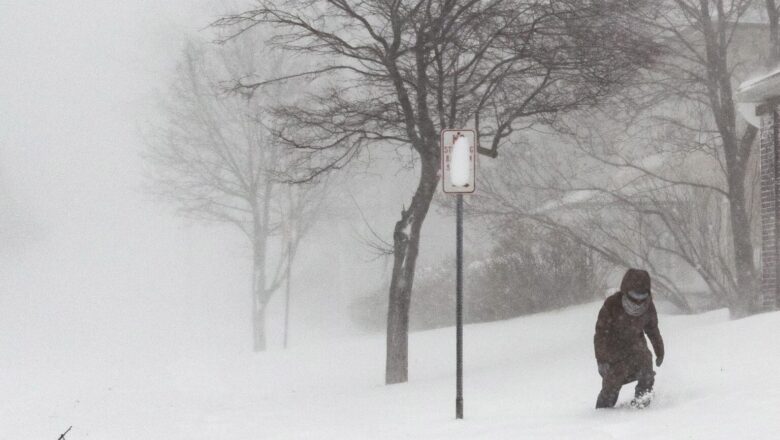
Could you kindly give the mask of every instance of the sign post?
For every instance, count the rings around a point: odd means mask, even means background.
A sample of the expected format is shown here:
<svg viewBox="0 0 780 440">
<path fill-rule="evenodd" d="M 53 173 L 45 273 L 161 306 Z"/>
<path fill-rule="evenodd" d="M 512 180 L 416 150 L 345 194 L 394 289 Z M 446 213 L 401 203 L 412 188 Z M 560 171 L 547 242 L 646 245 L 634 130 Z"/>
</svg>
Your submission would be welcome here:
<svg viewBox="0 0 780 440">
<path fill-rule="evenodd" d="M 442 186 L 444 193 L 455 194 L 457 198 L 456 203 L 456 419 L 463 419 L 463 269 L 463 194 L 469 194 L 475 192 L 475 181 L 477 136 L 475 131 L 466 129 L 458 130 L 445 129 L 441 132 Z"/>
</svg>

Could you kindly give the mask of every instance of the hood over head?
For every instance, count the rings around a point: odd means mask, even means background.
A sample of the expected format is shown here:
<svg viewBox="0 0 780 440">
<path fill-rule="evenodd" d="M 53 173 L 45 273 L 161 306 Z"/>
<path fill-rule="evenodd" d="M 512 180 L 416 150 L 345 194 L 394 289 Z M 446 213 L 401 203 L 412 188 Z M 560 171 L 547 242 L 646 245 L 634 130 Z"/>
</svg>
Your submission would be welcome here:
<svg viewBox="0 0 780 440">
<path fill-rule="evenodd" d="M 626 294 L 633 291 L 650 294 L 651 292 L 651 280 L 648 272 L 644 270 L 631 268 L 627 270 L 621 283 L 620 291 Z"/>
</svg>

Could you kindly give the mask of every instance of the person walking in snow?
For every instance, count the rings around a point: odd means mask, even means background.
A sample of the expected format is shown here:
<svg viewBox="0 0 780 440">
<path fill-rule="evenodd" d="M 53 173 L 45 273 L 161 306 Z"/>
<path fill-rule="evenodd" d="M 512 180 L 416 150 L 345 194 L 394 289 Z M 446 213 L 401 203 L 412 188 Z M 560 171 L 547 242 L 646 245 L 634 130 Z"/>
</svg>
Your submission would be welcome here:
<svg viewBox="0 0 780 440">
<path fill-rule="evenodd" d="M 599 373 L 602 378 L 602 388 L 596 403 L 596 408 L 611 408 L 616 404 L 621 386 L 636 381 L 635 396 L 631 403 L 633 407 L 646 407 L 651 401 L 655 374 L 652 364 L 652 355 L 648 348 L 644 335 L 647 334 L 656 356 L 656 366 L 661 366 L 664 358 L 664 345 L 658 326 L 657 313 L 652 298 L 650 277 L 647 271 L 637 269 L 629 269 L 625 274 L 621 283 L 620 290 L 606 299 L 599 313 L 595 329 L 594 343 L 595 353 Z"/>
</svg>

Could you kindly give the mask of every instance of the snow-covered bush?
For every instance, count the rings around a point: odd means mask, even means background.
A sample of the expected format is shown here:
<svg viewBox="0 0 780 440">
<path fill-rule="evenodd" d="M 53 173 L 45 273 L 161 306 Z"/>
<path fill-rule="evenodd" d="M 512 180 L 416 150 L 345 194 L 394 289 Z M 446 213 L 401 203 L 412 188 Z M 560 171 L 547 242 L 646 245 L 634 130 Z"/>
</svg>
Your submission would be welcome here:
<svg viewBox="0 0 780 440">
<path fill-rule="evenodd" d="M 529 224 L 517 223 L 501 231 L 495 246 L 486 258 L 466 264 L 464 280 L 464 315 L 467 323 L 501 320 L 586 302 L 602 297 L 606 288 L 604 267 L 590 251 L 566 237 Z M 414 285 L 410 315 L 410 328 L 417 330 L 446 326 L 454 324 L 455 300 L 455 262 L 449 259 L 434 267 L 423 267 L 418 270 Z M 368 296 L 356 300 L 351 307 L 352 318 L 364 329 L 378 331 L 384 328 L 387 305 L 387 287 L 383 286 Z"/>
</svg>

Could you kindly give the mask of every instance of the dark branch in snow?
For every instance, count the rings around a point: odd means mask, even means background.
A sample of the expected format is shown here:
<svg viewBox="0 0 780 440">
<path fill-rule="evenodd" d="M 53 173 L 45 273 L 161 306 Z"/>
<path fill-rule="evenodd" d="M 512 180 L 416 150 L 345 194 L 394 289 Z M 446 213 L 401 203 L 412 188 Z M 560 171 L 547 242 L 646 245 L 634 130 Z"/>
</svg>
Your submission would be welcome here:
<svg viewBox="0 0 780 440">
<path fill-rule="evenodd" d="M 69 433 L 72 428 L 72 426 L 70 426 L 66 431 L 59 436 L 58 440 L 65 440 L 65 436 Z"/>
</svg>

